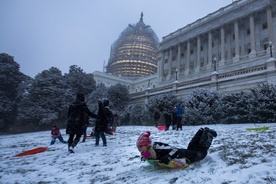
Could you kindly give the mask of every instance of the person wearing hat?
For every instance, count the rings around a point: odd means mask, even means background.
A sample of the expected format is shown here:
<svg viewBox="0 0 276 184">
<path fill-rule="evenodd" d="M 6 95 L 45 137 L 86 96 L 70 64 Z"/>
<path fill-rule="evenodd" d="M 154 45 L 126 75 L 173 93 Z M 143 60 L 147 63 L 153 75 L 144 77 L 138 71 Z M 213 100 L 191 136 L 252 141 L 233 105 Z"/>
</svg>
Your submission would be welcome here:
<svg viewBox="0 0 276 184">
<path fill-rule="evenodd" d="M 152 143 L 150 136 L 151 135 L 150 131 L 147 131 L 139 136 L 137 140 L 136 145 L 143 159 L 149 159 L 158 160 L 162 163 L 167 164 L 173 159 L 182 159 L 184 158 L 187 164 L 190 164 L 201 160 L 205 158 L 207 154 L 207 152 L 212 142 L 213 138 L 215 138 L 217 135 L 216 131 L 208 128 L 209 127 L 205 127 L 198 130 L 188 145 L 187 149 L 177 148 L 168 144 L 160 142 L 156 142 Z"/>
<path fill-rule="evenodd" d="M 84 94 L 77 94 L 75 102 L 71 103 L 68 110 L 68 120 L 67 124 L 66 133 L 69 134 L 68 145 L 68 150 L 70 153 L 74 153 L 74 148 L 78 143 L 80 139 L 83 134 L 83 129 L 85 121 L 84 119 L 85 115 L 86 114 L 91 117 L 93 118 L 97 118 L 98 116 L 90 111 L 87 106 L 85 102 L 85 99 Z"/>
</svg>

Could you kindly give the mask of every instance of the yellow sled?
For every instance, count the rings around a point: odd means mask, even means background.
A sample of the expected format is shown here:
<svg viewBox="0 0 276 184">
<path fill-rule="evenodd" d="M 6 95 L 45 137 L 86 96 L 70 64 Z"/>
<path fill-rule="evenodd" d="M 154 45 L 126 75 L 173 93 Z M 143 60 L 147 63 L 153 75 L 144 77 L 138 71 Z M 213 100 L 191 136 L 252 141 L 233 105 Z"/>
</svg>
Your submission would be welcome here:
<svg viewBox="0 0 276 184">
<path fill-rule="evenodd" d="M 246 128 L 246 130 L 256 130 L 254 131 L 261 130 L 268 130 L 270 128 L 265 126 L 263 127 L 250 128 Z"/>
<path fill-rule="evenodd" d="M 174 159 L 170 160 L 169 164 L 165 164 L 160 162 L 159 160 L 155 160 L 147 159 L 146 161 L 151 165 L 163 168 L 174 169 L 183 169 L 189 166 L 190 165 L 186 163 L 186 159 L 185 158 L 183 159 Z"/>
</svg>

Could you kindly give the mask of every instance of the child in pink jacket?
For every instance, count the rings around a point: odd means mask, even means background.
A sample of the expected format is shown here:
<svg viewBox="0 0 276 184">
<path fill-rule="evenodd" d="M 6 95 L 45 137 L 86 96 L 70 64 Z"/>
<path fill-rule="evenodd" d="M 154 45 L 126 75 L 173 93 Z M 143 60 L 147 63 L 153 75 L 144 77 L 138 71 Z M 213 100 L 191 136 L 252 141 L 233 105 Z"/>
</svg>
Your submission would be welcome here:
<svg viewBox="0 0 276 184">
<path fill-rule="evenodd" d="M 53 125 L 52 128 L 51 132 L 52 138 L 50 145 L 53 145 L 54 144 L 56 139 L 58 138 L 60 142 L 64 143 L 68 143 L 65 141 L 64 141 L 59 129 L 56 125 Z"/>
</svg>

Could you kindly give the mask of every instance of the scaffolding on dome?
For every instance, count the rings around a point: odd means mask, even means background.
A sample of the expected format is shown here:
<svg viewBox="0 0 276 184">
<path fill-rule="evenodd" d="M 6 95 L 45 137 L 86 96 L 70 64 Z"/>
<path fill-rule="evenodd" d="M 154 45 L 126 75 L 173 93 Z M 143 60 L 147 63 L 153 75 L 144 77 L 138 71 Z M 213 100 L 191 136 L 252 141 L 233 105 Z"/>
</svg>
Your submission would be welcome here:
<svg viewBox="0 0 276 184">
<path fill-rule="evenodd" d="M 157 64 L 158 60 L 157 56 L 157 52 L 159 41 L 157 36 L 150 26 L 145 25 L 143 21 L 143 13 L 141 13 L 141 17 L 138 23 L 133 25 L 129 24 L 127 28 L 122 32 L 117 40 L 112 44 L 109 61 L 106 67 L 106 72 L 109 73 L 120 76 L 135 77 L 139 77 L 151 75 L 157 73 Z"/>
</svg>

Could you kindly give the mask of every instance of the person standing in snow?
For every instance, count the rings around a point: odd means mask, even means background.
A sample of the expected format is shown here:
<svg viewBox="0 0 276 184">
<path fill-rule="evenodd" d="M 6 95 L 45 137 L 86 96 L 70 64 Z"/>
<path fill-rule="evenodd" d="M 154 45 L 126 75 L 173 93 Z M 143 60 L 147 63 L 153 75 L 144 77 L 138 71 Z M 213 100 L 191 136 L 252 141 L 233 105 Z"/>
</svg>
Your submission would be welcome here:
<svg viewBox="0 0 276 184">
<path fill-rule="evenodd" d="M 165 123 L 166 127 L 166 131 L 170 129 L 169 128 L 171 124 L 171 113 L 168 111 L 167 110 L 164 114 Z"/>
<path fill-rule="evenodd" d="M 155 109 L 153 117 L 154 119 L 154 126 L 157 127 L 158 125 L 158 120 L 160 119 L 160 115 L 158 111 L 156 110 Z"/>
<path fill-rule="evenodd" d="M 175 106 L 174 109 L 172 111 L 172 129 L 175 130 L 176 130 L 177 126 L 177 109 Z"/>
<path fill-rule="evenodd" d="M 67 124 L 66 133 L 69 134 L 68 145 L 68 150 L 70 153 L 74 153 L 74 148 L 78 143 L 83 133 L 84 121 L 85 114 L 93 118 L 97 118 L 97 115 L 96 115 L 89 110 L 85 102 L 85 98 L 83 94 L 77 94 L 75 102 L 74 102 L 69 106 L 68 113 L 68 120 Z"/>
<path fill-rule="evenodd" d="M 181 131 L 182 129 L 182 107 L 180 103 L 177 105 L 176 114 L 177 122 L 177 126 L 176 130 L 180 129 Z"/>
<path fill-rule="evenodd" d="M 151 135 L 150 131 L 147 131 L 139 136 L 137 140 L 136 145 L 143 159 L 151 159 L 158 160 L 162 163 L 167 164 L 173 159 L 182 159 L 184 158 L 187 164 L 190 164 L 201 160 L 205 158 L 207 154 L 207 152 L 212 142 L 213 138 L 217 137 L 217 135 L 216 131 L 206 127 L 198 130 L 188 145 L 187 149 L 178 148 L 171 146 L 168 144 L 160 142 L 154 142 L 153 145 L 149 135 Z"/>
<path fill-rule="evenodd" d="M 102 99 L 104 100 L 99 100 L 98 105 L 98 117 L 100 117 L 96 120 L 95 131 L 95 137 L 96 143 L 95 141 L 95 146 L 99 146 L 99 141 L 101 136 L 103 142 L 103 146 L 107 146 L 106 135 L 105 137 L 105 132 L 109 133 L 108 127 L 112 113 L 109 108 L 109 100 L 107 99 Z"/>
<path fill-rule="evenodd" d="M 59 128 L 55 125 L 52 126 L 51 134 L 52 138 L 50 144 L 51 145 L 53 145 L 54 144 L 56 139 L 58 138 L 60 142 L 64 143 L 68 143 L 65 141 L 64 140 L 60 132 Z"/>
</svg>

